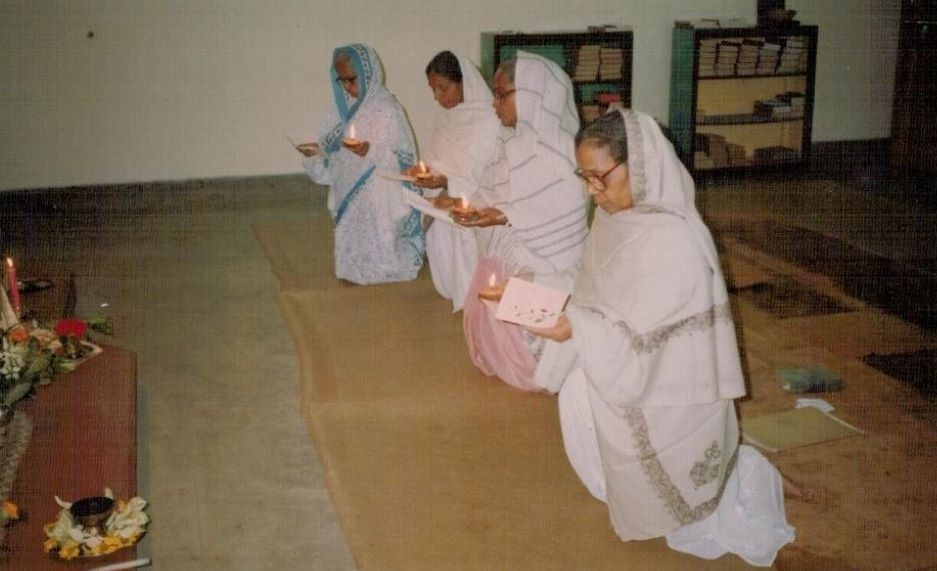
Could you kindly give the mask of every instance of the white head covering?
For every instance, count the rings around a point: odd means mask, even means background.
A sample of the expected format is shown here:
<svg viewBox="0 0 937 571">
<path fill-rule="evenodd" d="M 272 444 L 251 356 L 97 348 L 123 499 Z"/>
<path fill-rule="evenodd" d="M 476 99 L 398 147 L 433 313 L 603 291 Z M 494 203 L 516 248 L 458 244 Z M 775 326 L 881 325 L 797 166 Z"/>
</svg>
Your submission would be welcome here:
<svg viewBox="0 0 937 571">
<path fill-rule="evenodd" d="M 697 241 L 714 273 L 714 279 L 723 293 L 717 303 L 721 303 L 728 299 L 717 251 L 710 233 L 695 206 L 695 184 L 690 174 L 678 158 L 672 145 L 666 138 L 653 117 L 630 109 L 618 109 L 624 120 L 628 141 L 628 166 L 635 212 L 667 212 L 680 216 L 689 224 Z"/>
<path fill-rule="evenodd" d="M 450 196 L 463 196 L 472 199 L 485 166 L 495 151 L 500 124 L 491 106 L 492 98 L 491 92 L 478 69 L 466 58 L 456 55 L 462 74 L 463 101 L 451 109 L 446 109 L 440 106 L 436 113 L 433 134 L 426 158 L 429 166 L 447 176 Z"/>
<path fill-rule="evenodd" d="M 582 182 L 575 175 L 575 136 L 579 123 L 570 79 L 557 64 L 538 55 L 518 51 L 514 82 L 517 111 L 516 128 L 502 128 L 500 148 L 486 171 L 479 191 L 483 202 L 505 213 L 517 237 L 539 266 L 532 269 L 539 272 L 560 271 L 573 267 L 578 263 L 587 231 L 586 216 L 587 201 Z"/>
</svg>

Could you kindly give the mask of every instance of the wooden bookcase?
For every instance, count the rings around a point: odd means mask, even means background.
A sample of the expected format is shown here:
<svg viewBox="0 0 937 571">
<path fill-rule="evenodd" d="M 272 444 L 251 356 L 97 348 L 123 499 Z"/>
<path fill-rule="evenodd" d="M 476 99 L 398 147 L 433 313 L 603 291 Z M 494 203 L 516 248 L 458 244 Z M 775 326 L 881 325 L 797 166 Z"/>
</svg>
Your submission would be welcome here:
<svg viewBox="0 0 937 571">
<path fill-rule="evenodd" d="M 511 57 L 518 49 L 541 55 L 559 64 L 574 82 L 575 98 L 583 124 L 590 123 L 614 101 L 625 107 L 631 107 L 632 60 L 633 56 L 633 35 L 630 29 L 614 28 L 601 31 L 558 32 L 540 33 L 491 32 L 481 33 L 481 71 L 490 81 L 501 60 Z"/>
<path fill-rule="evenodd" d="M 679 25 L 673 29 L 669 126 L 677 150 L 687 167 L 695 171 L 801 166 L 809 160 L 814 99 L 818 27 L 794 25 L 780 27 L 702 28 Z"/>
</svg>

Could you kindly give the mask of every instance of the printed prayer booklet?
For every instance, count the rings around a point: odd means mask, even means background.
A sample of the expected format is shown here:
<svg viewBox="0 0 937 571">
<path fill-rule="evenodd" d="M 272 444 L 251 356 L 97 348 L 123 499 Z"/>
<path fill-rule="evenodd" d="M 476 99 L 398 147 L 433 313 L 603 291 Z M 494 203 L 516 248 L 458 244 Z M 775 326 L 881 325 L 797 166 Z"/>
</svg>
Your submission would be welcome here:
<svg viewBox="0 0 937 571">
<path fill-rule="evenodd" d="M 548 328 L 555 325 L 563 311 L 570 296 L 569 293 L 517 278 L 512 276 L 506 285 L 496 312 L 496 318 L 500 320 L 534 328 Z"/>
<path fill-rule="evenodd" d="M 413 192 L 403 188 L 401 189 L 404 199 L 411 207 L 432 217 L 446 222 L 455 225 L 455 221 L 452 219 L 448 210 L 436 207 L 424 198 Z"/>
</svg>

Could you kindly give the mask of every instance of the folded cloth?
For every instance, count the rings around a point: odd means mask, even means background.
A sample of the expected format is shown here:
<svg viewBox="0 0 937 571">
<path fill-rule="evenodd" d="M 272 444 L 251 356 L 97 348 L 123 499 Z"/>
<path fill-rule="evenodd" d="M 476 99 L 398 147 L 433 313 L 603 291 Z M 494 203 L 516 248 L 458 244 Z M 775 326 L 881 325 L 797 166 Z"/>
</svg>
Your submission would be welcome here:
<svg viewBox="0 0 937 571">
<path fill-rule="evenodd" d="M 808 393 L 836 391 L 842 388 L 843 382 L 840 376 L 835 372 L 823 367 L 808 367 L 804 368 L 794 368 L 780 369 L 775 372 L 782 383 L 782 387 L 785 391 L 793 393 Z"/>
</svg>

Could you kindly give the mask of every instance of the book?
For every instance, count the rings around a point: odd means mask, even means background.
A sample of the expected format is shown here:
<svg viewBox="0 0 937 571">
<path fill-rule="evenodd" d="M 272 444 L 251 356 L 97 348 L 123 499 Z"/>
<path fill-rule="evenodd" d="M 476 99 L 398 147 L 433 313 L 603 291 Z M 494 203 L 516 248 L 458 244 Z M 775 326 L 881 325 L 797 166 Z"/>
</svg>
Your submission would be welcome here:
<svg viewBox="0 0 937 571">
<path fill-rule="evenodd" d="M 569 293 L 515 277 L 511 277 L 506 285 L 495 315 L 499 320 L 534 328 L 549 328 L 554 326 L 563 312 L 570 297 Z"/>
</svg>

